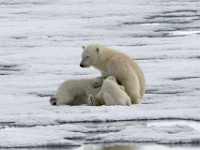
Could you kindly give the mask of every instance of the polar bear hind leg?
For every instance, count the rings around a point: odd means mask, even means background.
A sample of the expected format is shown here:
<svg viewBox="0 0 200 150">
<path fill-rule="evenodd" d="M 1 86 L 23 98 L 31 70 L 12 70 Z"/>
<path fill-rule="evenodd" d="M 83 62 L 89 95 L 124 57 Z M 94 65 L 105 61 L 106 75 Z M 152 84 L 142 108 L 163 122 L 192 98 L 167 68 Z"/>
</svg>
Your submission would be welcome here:
<svg viewBox="0 0 200 150">
<path fill-rule="evenodd" d="M 65 95 L 63 96 L 59 96 L 59 98 L 57 100 L 56 106 L 57 104 L 58 106 L 61 105 L 68 105 L 73 101 L 75 97 L 73 96 L 67 95 L 69 96 Z"/>
</svg>

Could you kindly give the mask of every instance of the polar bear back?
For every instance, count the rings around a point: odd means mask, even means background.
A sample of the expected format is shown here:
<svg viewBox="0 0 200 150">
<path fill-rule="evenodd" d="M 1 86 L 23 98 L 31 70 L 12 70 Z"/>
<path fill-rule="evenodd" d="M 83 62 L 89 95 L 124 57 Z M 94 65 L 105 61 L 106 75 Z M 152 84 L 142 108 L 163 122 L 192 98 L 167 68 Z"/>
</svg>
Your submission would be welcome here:
<svg viewBox="0 0 200 150">
<path fill-rule="evenodd" d="M 110 48 L 105 47 L 105 46 L 97 44 L 99 45 L 96 47 L 102 47 L 100 48 L 101 50 L 101 54 L 104 55 L 106 55 L 110 57 L 113 61 L 117 60 L 119 62 L 120 60 L 122 64 L 123 62 L 123 65 L 130 64 L 134 70 L 134 71 L 137 76 L 139 80 L 140 88 L 140 95 L 142 98 L 145 93 L 146 87 L 146 83 L 143 71 L 142 70 L 138 64 L 128 55 L 119 51 L 114 50 Z M 102 56 L 104 57 L 106 56 Z"/>
</svg>

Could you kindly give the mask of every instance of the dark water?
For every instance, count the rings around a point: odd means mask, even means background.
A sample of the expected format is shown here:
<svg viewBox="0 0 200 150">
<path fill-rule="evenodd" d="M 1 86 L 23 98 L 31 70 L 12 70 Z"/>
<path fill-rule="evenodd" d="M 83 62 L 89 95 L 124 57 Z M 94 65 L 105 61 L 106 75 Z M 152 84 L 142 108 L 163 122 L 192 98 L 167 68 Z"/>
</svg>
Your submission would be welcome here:
<svg viewBox="0 0 200 150">
<path fill-rule="evenodd" d="M 196 146 L 168 146 L 156 145 L 152 145 L 136 144 L 114 144 L 112 145 L 85 145 L 80 148 L 74 149 L 75 150 L 199 150 L 200 148 L 200 147 Z"/>
<path fill-rule="evenodd" d="M 31 150 L 199 150 L 200 148 L 200 146 L 190 145 L 181 145 L 183 146 L 177 145 L 170 145 L 172 146 L 165 145 L 167 146 L 163 145 L 145 144 L 134 144 L 126 143 L 128 144 L 121 143 L 122 144 L 118 143 L 114 144 L 94 144 L 82 145 L 84 146 L 74 148 L 72 147 L 56 148 L 58 147 L 46 148 L 31 148 Z M 30 150 L 30 148 L 18 148 L 16 149 L 18 150 Z M 9 150 L 17 150 L 15 149 L 10 149 L 9 147 Z"/>
</svg>

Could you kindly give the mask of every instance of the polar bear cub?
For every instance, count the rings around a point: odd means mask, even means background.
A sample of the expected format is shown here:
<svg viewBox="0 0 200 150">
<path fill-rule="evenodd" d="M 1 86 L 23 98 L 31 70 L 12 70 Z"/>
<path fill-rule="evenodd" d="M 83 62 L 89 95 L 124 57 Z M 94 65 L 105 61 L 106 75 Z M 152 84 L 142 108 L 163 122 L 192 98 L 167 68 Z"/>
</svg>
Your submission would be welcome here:
<svg viewBox="0 0 200 150">
<path fill-rule="evenodd" d="M 91 95 L 88 98 L 88 103 L 91 105 L 105 105 L 103 104 L 110 105 L 131 105 L 131 100 L 130 98 L 125 91 L 125 90 L 124 86 L 120 86 L 117 82 L 115 77 L 111 76 L 110 76 L 106 78 L 103 83 L 101 89 L 98 93 L 96 97 Z"/>
<path fill-rule="evenodd" d="M 103 83 L 103 78 L 101 77 L 96 77 L 98 78 L 88 79 L 75 79 L 64 81 L 59 87 L 56 92 L 55 96 L 51 97 L 50 99 L 50 103 L 53 105 L 76 105 L 87 104 L 89 94 L 94 95 L 95 95 L 100 91 L 102 83 Z"/>
</svg>

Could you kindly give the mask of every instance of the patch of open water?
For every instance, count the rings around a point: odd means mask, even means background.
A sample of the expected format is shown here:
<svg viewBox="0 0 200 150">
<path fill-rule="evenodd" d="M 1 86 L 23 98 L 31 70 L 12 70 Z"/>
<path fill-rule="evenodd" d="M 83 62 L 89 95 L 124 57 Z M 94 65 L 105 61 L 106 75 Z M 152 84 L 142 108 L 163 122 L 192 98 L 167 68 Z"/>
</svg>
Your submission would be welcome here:
<svg viewBox="0 0 200 150">
<path fill-rule="evenodd" d="M 82 147 L 74 149 L 75 150 L 197 150 L 197 149 L 199 150 L 199 147 L 193 146 L 168 146 L 149 144 L 119 144 L 103 145 L 94 145 L 90 144 L 88 145 L 83 145 Z"/>
</svg>

